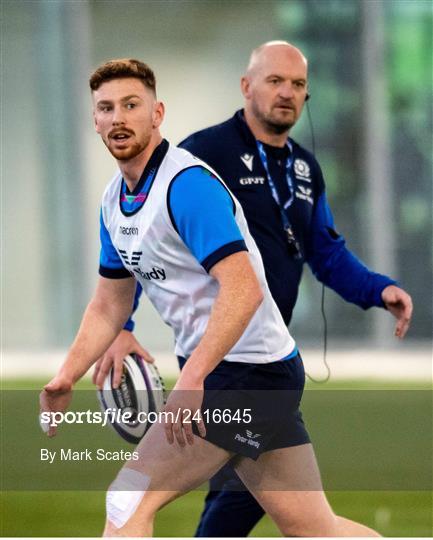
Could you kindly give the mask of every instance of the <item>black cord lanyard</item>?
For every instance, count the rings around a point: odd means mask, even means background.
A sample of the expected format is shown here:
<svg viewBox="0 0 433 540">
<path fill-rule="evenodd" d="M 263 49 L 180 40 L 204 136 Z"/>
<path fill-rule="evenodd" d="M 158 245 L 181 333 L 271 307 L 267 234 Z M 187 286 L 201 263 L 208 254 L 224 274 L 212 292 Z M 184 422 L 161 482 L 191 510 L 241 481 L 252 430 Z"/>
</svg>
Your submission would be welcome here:
<svg viewBox="0 0 433 540">
<path fill-rule="evenodd" d="M 260 141 L 256 140 L 256 144 L 258 149 L 260 159 L 265 170 L 272 196 L 279 208 L 284 230 L 285 230 L 289 246 L 295 258 L 300 259 L 302 255 L 299 243 L 296 239 L 295 235 L 287 214 L 287 211 L 293 203 L 294 199 L 294 190 L 293 181 L 291 175 L 291 169 L 293 161 L 293 150 L 289 141 L 287 141 L 287 146 L 289 150 L 289 155 L 286 160 L 285 171 L 286 169 L 286 179 L 289 190 L 289 198 L 283 205 L 281 202 L 276 187 L 269 170 L 267 156 L 263 145 Z"/>
</svg>

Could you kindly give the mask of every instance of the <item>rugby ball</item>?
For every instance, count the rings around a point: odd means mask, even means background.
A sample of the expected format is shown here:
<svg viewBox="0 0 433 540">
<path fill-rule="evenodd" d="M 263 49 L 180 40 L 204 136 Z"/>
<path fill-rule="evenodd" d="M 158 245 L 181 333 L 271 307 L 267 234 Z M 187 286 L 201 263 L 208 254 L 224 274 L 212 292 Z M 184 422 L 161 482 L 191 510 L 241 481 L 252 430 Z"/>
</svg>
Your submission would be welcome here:
<svg viewBox="0 0 433 540">
<path fill-rule="evenodd" d="M 113 388 L 112 384 L 113 376 L 113 367 L 105 379 L 102 390 L 98 390 L 98 397 L 103 414 L 107 409 L 131 413 L 128 422 L 120 421 L 118 413 L 108 417 L 112 427 L 122 438 L 131 443 L 136 444 L 140 441 L 155 420 L 156 414 L 162 410 L 166 401 L 166 395 L 164 382 L 155 365 L 144 361 L 140 356 L 133 354 L 125 357 L 123 364 L 123 371 L 119 388 Z"/>
</svg>

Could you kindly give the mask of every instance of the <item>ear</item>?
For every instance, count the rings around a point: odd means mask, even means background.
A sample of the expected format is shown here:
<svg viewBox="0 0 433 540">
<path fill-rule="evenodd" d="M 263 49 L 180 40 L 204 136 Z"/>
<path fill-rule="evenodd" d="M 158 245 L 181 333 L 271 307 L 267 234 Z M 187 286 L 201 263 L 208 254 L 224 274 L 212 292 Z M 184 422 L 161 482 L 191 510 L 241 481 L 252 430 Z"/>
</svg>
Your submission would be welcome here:
<svg viewBox="0 0 433 540">
<path fill-rule="evenodd" d="M 249 99 L 251 95 L 250 88 L 251 86 L 249 78 L 245 75 L 241 78 L 241 91 L 245 99 Z"/>
<path fill-rule="evenodd" d="M 98 124 L 97 122 L 96 113 L 95 115 L 95 110 L 93 110 L 93 118 L 95 131 L 99 134 L 100 133 L 100 129 Z"/>
<path fill-rule="evenodd" d="M 162 123 L 164 118 L 165 112 L 165 107 L 162 101 L 156 101 L 154 105 L 154 107 L 152 115 L 152 126 L 154 129 L 158 129 Z"/>
<path fill-rule="evenodd" d="M 100 129 L 97 121 L 96 112 L 96 99 L 94 93 L 94 91 L 91 92 L 92 106 L 92 113 L 95 131 L 99 134 L 100 133 Z"/>
</svg>

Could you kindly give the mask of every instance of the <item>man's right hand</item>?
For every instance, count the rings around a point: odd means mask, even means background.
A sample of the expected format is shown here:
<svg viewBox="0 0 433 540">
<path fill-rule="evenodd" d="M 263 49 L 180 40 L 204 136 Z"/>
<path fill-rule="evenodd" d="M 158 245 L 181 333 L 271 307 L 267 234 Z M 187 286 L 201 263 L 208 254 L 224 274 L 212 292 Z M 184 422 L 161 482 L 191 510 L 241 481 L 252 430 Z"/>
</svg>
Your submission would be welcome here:
<svg viewBox="0 0 433 540">
<path fill-rule="evenodd" d="M 395 333 L 394 331 L 395 336 L 401 339 L 405 336 L 409 328 L 412 317 L 413 309 L 412 299 L 408 293 L 399 287 L 393 285 L 389 285 L 383 290 L 381 295 L 384 303 L 389 312 L 396 318 Z"/>
<path fill-rule="evenodd" d="M 153 363 L 155 359 L 140 344 L 129 330 L 122 330 L 112 344 L 101 358 L 96 362 L 92 380 L 100 389 L 102 389 L 104 381 L 112 366 L 114 366 L 113 387 L 117 388 L 120 384 L 123 366 L 123 359 L 129 354 L 135 353 L 142 357 L 146 362 Z"/>
<path fill-rule="evenodd" d="M 40 412 L 65 412 L 71 401 L 73 384 L 71 379 L 59 374 L 48 383 L 40 394 Z M 47 434 L 50 438 L 56 435 L 56 426 L 49 426 Z"/>
</svg>

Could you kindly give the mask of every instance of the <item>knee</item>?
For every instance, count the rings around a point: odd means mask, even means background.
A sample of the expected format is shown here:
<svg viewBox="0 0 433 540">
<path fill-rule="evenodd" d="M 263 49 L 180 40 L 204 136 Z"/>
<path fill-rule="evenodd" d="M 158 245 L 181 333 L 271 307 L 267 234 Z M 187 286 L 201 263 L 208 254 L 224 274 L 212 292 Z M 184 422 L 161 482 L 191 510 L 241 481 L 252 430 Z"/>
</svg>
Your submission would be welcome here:
<svg viewBox="0 0 433 540">
<path fill-rule="evenodd" d="M 112 524 L 107 517 L 104 530 L 102 537 L 112 538 L 113 537 L 118 536 L 118 531 L 119 529 Z"/>
</svg>

